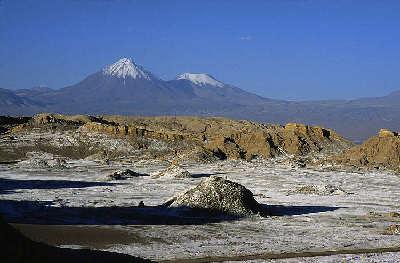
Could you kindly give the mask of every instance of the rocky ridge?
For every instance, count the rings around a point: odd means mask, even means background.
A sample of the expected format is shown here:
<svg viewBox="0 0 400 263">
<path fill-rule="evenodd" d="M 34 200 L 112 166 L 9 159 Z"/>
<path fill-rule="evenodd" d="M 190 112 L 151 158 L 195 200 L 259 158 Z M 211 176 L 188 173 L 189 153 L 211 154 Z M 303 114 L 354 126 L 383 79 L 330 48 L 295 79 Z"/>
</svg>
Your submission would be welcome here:
<svg viewBox="0 0 400 263">
<path fill-rule="evenodd" d="M 145 117 L 105 116 L 97 117 L 81 115 L 70 116 L 57 114 L 42 114 L 35 115 L 24 123 L 7 128 L 7 134 L 15 137 L 35 133 L 44 135 L 43 131 L 49 132 L 53 136 L 58 133 L 61 145 L 68 143 L 70 148 L 81 146 L 83 158 L 96 153 L 112 152 L 114 154 L 120 150 L 125 154 L 141 152 L 142 157 L 151 158 L 162 158 L 170 160 L 190 160 L 195 161 L 202 160 L 210 161 L 218 159 L 236 159 L 251 160 L 255 158 L 262 158 L 267 159 L 280 156 L 301 156 L 338 153 L 349 148 L 352 144 L 333 131 L 317 126 L 309 126 L 302 124 L 290 123 L 284 126 L 257 123 L 248 121 L 238 121 L 222 118 L 174 117 Z M 119 142 L 125 146 L 118 149 L 110 148 L 112 141 Z M 101 144 L 110 141 L 107 147 Z M 97 137 L 96 141 L 92 138 Z M 34 139 L 33 144 L 37 143 Z"/>
<path fill-rule="evenodd" d="M 247 121 L 238 121 L 222 118 L 171 117 L 161 117 L 135 118 L 116 116 L 105 116 L 104 120 L 112 120 L 118 123 L 124 123 L 129 127 L 145 129 L 146 132 L 141 134 L 158 139 L 177 140 L 189 140 L 195 142 L 222 159 L 243 159 L 250 160 L 256 157 L 269 158 L 284 154 L 293 155 L 304 155 L 321 152 L 325 153 L 340 151 L 349 147 L 353 144 L 333 131 L 317 126 L 308 126 L 303 124 L 289 123 L 286 126 L 265 124 Z"/>
</svg>

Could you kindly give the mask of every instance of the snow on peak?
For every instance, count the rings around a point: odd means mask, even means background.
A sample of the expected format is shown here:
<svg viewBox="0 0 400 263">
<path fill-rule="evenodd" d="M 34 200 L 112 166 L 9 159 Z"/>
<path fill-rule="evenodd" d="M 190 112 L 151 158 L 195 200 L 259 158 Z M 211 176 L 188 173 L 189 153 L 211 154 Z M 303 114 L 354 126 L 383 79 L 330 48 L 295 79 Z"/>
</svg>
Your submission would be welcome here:
<svg viewBox="0 0 400 263">
<path fill-rule="evenodd" d="M 131 58 L 121 58 L 115 63 L 104 68 L 103 70 L 103 74 L 116 77 L 125 79 L 126 78 L 141 79 L 145 79 L 149 80 L 151 77 L 150 73 L 146 72 L 142 67 L 137 65 L 133 62 Z"/>
<path fill-rule="evenodd" d="M 219 87 L 223 87 L 224 85 L 223 83 L 217 80 L 211 76 L 207 74 L 201 73 L 183 73 L 177 77 L 178 80 L 183 79 L 188 80 L 198 85 L 209 85 Z"/>
</svg>

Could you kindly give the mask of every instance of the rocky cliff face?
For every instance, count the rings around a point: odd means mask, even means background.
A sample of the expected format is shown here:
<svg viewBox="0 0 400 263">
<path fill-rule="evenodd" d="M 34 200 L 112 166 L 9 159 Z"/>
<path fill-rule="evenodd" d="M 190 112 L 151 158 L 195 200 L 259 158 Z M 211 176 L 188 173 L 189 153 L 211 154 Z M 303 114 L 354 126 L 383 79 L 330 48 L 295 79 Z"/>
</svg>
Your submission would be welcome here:
<svg viewBox="0 0 400 263">
<path fill-rule="evenodd" d="M 189 159 L 193 158 L 193 153 L 208 157 L 213 156 L 220 159 L 241 159 L 250 160 L 256 157 L 265 158 L 270 158 L 282 155 L 299 156 L 320 153 L 337 153 L 349 148 L 352 144 L 333 131 L 322 127 L 291 123 L 284 126 L 263 124 L 247 121 L 238 121 L 222 118 L 172 117 L 150 117 L 146 118 L 115 116 L 108 116 L 96 117 L 80 115 L 74 116 L 68 116 L 56 114 L 38 114 L 25 123 L 11 128 L 11 133 L 29 132 L 35 130 L 51 130 L 52 132 L 65 130 L 74 131 L 82 137 L 98 134 L 127 141 L 135 141 L 137 147 L 143 150 L 151 148 L 150 144 L 163 145 L 171 151 L 167 153 Z"/>
<path fill-rule="evenodd" d="M 346 151 L 335 160 L 341 164 L 352 165 L 360 167 L 381 168 L 389 169 L 391 170 L 400 171 L 400 137 L 398 133 L 385 129 L 381 129 L 377 136 L 372 137 L 360 145 L 358 145 Z"/>
</svg>

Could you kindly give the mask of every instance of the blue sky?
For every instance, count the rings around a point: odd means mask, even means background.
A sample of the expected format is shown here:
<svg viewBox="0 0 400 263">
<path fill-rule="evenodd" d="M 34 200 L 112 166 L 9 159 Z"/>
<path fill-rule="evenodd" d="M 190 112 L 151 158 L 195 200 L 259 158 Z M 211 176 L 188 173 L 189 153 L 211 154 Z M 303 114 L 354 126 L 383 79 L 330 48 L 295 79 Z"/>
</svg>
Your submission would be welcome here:
<svg viewBox="0 0 400 263">
<path fill-rule="evenodd" d="M 101 0 L 37 1 L 0 0 L 0 87 L 13 89 L 44 85 L 54 88 L 59 88 L 74 84 L 96 71 L 122 57 L 132 57 L 135 61 L 163 79 L 171 79 L 183 72 L 207 72 L 220 80 L 266 97 L 297 100 L 312 99 L 337 99 L 384 95 L 400 88 L 400 1 L 336 0 L 325 0 L 215 1 L 144 1 Z"/>
</svg>

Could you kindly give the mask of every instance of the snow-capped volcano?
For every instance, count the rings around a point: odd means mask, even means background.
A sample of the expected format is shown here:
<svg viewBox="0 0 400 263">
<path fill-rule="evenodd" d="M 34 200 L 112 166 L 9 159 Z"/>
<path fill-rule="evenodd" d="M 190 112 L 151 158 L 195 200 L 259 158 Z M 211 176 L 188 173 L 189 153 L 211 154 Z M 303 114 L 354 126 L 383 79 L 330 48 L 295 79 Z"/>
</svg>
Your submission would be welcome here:
<svg viewBox="0 0 400 263">
<path fill-rule="evenodd" d="M 104 75 L 113 76 L 124 79 L 126 78 L 141 79 L 145 79 L 150 80 L 151 76 L 151 74 L 143 69 L 141 66 L 135 64 L 131 58 L 122 58 L 115 63 L 108 66 L 103 69 L 103 73 Z"/>
<path fill-rule="evenodd" d="M 201 73 L 185 73 L 178 75 L 177 80 L 182 80 L 182 79 L 191 81 L 193 83 L 197 85 L 208 85 L 218 87 L 223 87 L 225 84 L 217 80 L 211 76 L 207 74 Z"/>
</svg>

